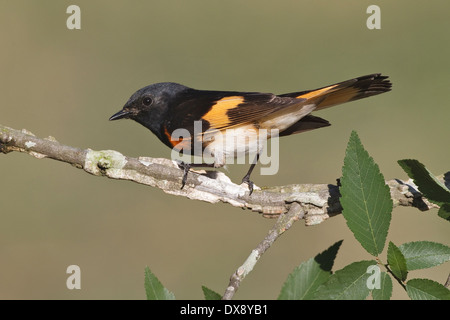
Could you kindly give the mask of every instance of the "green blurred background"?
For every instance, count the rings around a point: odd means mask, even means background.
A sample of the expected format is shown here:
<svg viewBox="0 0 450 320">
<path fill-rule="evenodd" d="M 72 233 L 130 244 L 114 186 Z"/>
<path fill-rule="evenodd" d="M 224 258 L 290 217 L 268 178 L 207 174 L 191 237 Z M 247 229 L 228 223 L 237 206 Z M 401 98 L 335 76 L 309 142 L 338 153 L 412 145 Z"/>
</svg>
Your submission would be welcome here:
<svg viewBox="0 0 450 320">
<path fill-rule="evenodd" d="M 82 148 L 117 150 L 129 156 L 170 157 L 170 151 L 146 129 L 131 121 L 108 122 L 108 117 L 120 109 L 135 90 L 155 82 L 172 81 L 201 89 L 256 91 L 279 93 L 311 89 L 371 73 L 380 72 L 389 75 L 394 85 L 391 93 L 315 113 L 333 123 L 332 127 L 281 139 L 280 171 L 274 176 L 253 175 L 256 185 L 284 185 L 292 183 L 333 183 L 340 175 L 345 149 L 351 130 L 355 130 L 387 179 L 407 177 L 395 160 L 406 158 L 418 158 L 436 175 L 450 170 L 449 126 L 450 68 L 450 1 L 425 2 L 344 0 L 340 1 L 235 1 L 16 1 L 1 0 L 0 5 L 0 68 L 1 124 L 18 129 L 25 128 L 40 137 L 53 136 L 62 143 Z M 0 299 L 144 299 L 144 268 L 146 264 L 179 299 L 203 299 L 201 284 L 223 294 L 230 276 L 276 221 L 223 204 L 211 205 L 165 194 L 159 190 L 132 183 L 95 177 L 62 163 L 50 160 L 37 160 L 27 155 L 12 153 L 0 156 Z M 338 269 L 353 261 L 370 258 L 348 230 L 341 215 L 312 228 L 298 222 L 263 256 L 252 273 L 244 280 L 235 299 L 275 299 L 284 281 L 293 268 L 339 240 L 345 239 L 334 266 Z M 407 241 L 428 240 L 449 244 L 448 225 L 436 216 L 436 211 L 422 213 L 414 209 L 398 208 L 394 210 L 388 239 L 399 245 Z M 449 271 L 448 264 L 426 270 L 411 272 L 410 277 L 425 277 L 444 283 Z M 366 7 L 375 3 L 381 7 L 381 30 L 368 30 Z M 68 30 L 66 9 L 71 3 L 81 7 L 81 30 Z M 81 267 L 81 290 L 68 290 L 66 269 L 71 263 Z M 238 182 L 247 170 L 246 164 L 229 166 L 229 176 Z M 406 294 L 394 283 L 394 299 L 407 298 Z"/>
</svg>

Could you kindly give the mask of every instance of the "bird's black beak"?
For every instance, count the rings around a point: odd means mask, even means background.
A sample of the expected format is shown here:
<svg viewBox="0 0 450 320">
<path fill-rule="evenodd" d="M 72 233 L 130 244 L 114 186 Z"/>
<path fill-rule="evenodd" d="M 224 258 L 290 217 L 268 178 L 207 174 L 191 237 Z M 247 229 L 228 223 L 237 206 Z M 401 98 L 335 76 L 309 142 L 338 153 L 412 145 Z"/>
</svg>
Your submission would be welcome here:
<svg viewBox="0 0 450 320">
<path fill-rule="evenodd" d="M 116 120 L 125 118 L 129 118 L 130 114 L 130 112 L 126 110 L 123 109 L 113 115 L 109 118 L 110 122 L 112 120 Z"/>
</svg>

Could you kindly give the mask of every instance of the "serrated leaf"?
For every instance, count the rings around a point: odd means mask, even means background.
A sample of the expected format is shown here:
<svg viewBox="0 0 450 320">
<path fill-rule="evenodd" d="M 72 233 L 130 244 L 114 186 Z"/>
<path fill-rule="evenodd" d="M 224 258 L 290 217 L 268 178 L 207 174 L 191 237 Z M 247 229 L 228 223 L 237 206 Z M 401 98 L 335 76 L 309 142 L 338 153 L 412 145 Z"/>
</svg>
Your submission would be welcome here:
<svg viewBox="0 0 450 320">
<path fill-rule="evenodd" d="M 414 159 L 404 159 L 402 160 L 398 160 L 398 163 L 418 187 L 420 192 L 430 201 L 436 204 L 441 205 L 444 203 L 450 203 L 450 190 L 445 187 L 423 164 L 418 161 Z"/>
<path fill-rule="evenodd" d="M 407 269 L 412 270 L 428 268 L 438 265 L 450 260 L 450 247 L 439 243 L 427 241 L 418 241 L 414 242 L 409 242 L 401 245 L 399 248 L 403 255 L 406 261 Z"/>
<path fill-rule="evenodd" d="M 174 294 L 165 288 L 154 274 L 150 271 L 149 267 L 145 267 L 145 279 L 144 283 L 147 299 L 148 300 L 175 300 Z"/>
<path fill-rule="evenodd" d="M 450 203 L 444 203 L 446 204 L 442 204 L 438 212 L 438 216 L 448 221 L 450 221 Z"/>
<path fill-rule="evenodd" d="M 369 275 L 367 271 L 370 266 L 376 265 L 376 261 L 359 261 L 346 266 L 332 274 L 327 281 L 318 288 L 313 298 L 319 300 L 361 300 L 367 298 L 370 292 L 367 282 Z"/>
<path fill-rule="evenodd" d="M 202 286 L 202 290 L 205 298 L 205 300 L 221 300 L 222 296 L 216 292 L 204 286 Z"/>
<path fill-rule="evenodd" d="M 393 204 L 390 195 L 390 189 L 386 184 L 383 176 L 380 171 L 378 166 L 363 147 L 357 133 L 353 131 L 349 140 L 344 161 L 343 172 L 340 191 L 342 196 L 340 200 L 343 208 L 343 215 L 346 220 L 348 226 L 365 250 L 376 257 L 383 251 L 390 223 Z"/>
<path fill-rule="evenodd" d="M 402 281 L 406 280 L 407 275 L 408 271 L 405 258 L 399 248 L 395 246 L 392 242 L 389 242 L 388 250 L 387 254 L 387 258 L 389 266 L 392 272 L 396 277 Z"/>
<path fill-rule="evenodd" d="M 342 239 L 331 246 L 331 247 L 319 254 L 314 258 L 312 258 L 296 267 L 293 272 L 289 274 L 282 288 L 278 298 L 280 300 L 304 300 L 311 299 L 316 289 L 329 278 L 334 261 L 338 251 L 342 243 Z"/>
<path fill-rule="evenodd" d="M 406 290 L 409 297 L 413 300 L 450 300 L 450 290 L 438 283 L 432 280 L 426 279 L 410 279 L 406 284 Z"/>
<path fill-rule="evenodd" d="M 372 289 L 372 296 L 374 300 L 390 300 L 390 299 L 392 295 L 392 290 L 393 286 L 391 277 L 385 272 L 381 272 L 379 282 L 380 280 L 380 286 L 381 287 Z"/>
</svg>

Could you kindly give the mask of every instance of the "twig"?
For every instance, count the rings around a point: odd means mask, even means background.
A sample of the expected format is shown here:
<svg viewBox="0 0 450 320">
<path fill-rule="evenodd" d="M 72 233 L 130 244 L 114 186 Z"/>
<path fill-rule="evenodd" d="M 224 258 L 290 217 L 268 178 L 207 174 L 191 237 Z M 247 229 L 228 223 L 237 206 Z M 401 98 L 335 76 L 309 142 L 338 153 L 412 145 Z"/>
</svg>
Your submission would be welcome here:
<svg viewBox="0 0 450 320">
<path fill-rule="evenodd" d="M 385 269 L 386 267 L 387 272 L 391 274 L 394 279 L 400 284 L 405 291 L 406 291 L 406 286 L 404 282 L 393 273 L 388 264 L 384 264 Z"/>
<path fill-rule="evenodd" d="M 259 243 L 257 247 L 253 250 L 242 266 L 240 266 L 230 278 L 229 284 L 222 298 L 224 300 L 231 300 L 239 287 L 240 283 L 253 268 L 264 252 L 286 231 L 290 228 L 295 221 L 302 219 L 305 213 L 300 204 L 293 202 L 289 211 L 285 214 L 281 214 L 272 229 L 268 233 L 262 242 Z"/>
</svg>

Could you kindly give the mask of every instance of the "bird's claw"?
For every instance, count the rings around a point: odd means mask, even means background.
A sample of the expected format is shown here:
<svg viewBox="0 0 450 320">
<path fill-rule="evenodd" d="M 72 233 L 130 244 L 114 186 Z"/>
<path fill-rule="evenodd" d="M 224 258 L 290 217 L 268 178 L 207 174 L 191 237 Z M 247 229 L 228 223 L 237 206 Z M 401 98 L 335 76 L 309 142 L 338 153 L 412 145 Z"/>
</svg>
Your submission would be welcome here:
<svg viewBox="0 0 450 320">
<path fill-rule="evenodd" d="M 249 191 L 249 196 L 253 193 L 254 187 L 254 183 L 248 178 L 250 177 L 246 175 L 242 180 L 242 183 L 246 183 L 248 185 Z"/>
</svg>

